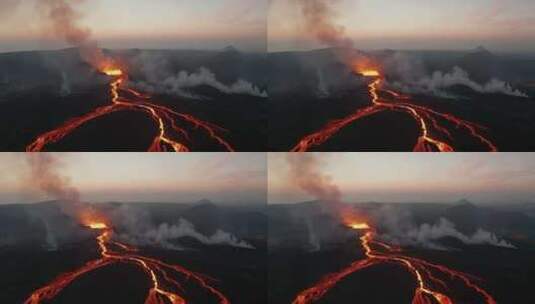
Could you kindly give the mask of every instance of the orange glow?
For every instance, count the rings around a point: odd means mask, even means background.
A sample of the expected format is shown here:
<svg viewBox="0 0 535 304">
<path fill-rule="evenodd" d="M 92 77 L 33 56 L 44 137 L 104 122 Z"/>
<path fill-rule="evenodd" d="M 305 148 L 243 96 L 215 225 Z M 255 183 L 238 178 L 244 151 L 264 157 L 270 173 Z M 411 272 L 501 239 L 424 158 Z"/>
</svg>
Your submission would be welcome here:
<svg viewBox="0 0 535 304">
<path fill-rule="evenodd" d="M 496 304 L 494 298 L 485 290 L 476 284 L 473 280 L 479 280 L 473 276 L 457 271 L 441 265 L 430 263 L 424 260 L 407 256 L 401 254 L 402 249 L 398 247 L 389 245 L 375 239 L 375 232 L 371 229 L 358 238 L 362 247 L 366 258 L 356 261 L 347 267 L 337 272 L 326 275 L 317 283 L 311 287 L 300 292 L 295 298 L 292 304 L 307 304 L 316 302 L 322 298 L 325 294 L 341 280 L 358 271 L 382 263 L 391 263 L 398 264 L 406 268 L 415 277 L 416 285 L 411 304 L 454 304 L 452 298 L 445 294 L 451 289 L 448 285 L 446 279 L 453 281 L 462 283 L 476 294 L 483 300 L 485 304 Z"/>
<path fill-rule="evenodd" d="M 351 67 L 353 71 L 367 77 L 379 77 L 381 74 L 381 69 L 379 64 L 374 60 L 368 57 L 362 57 L 355 60 L 351 63 Z"/>
<path fill-rule="evenodd" d="M 104 69 L 103 72 L 104 73 L 109 76 L 119 76 L 123 75 L 123 73 L 121 69 L 115 68 L 111 68 L 107 69 Z"/>
<path fill-rule="evenodd" d="M 151 102 L 151 96 L 129 88 L 123 88 L 123 84 L 127 78 L 122 69 L 105 64 L 100 70 L 107 75 L 115 77 L 110 86 L 111 104 L 97 108 L 82 116 L 73 118 L 67 121 L 62 125 L 53 130 L 40 135 L 26 147 L 26 152 L 41 152 L 47 145 L 58 142 L 86 123 L 118 111 L 136 111 L 145 113 L 154 123 L 158 131 L 147 150 L 151 152 L 189 152 L 190 148 L 186 144 L 190 139 L 189 129 L 193 132 L 200 130 L 207 134 L 210 139 L 230 152 L 235 150 L 220 134 L 228 131 L 216 125 L 199 119 L 191 115 L 177 112 L 170 108 Z"/>
<path fill-rule="evenodd" d="M 360 74 L 366 77 L 379 77 L 380 75 L 380 73 L 376 70 L 362 70 L 364 71 L 360 71 Z"/>
<path fill-rule="evenodd" d="M 108 228 L 106 224 L 101 222 L 93 222 L 95 223 L 90 223 L 89 222 L 88 227 L 92 229 L 96 229 L 99 230 Z"/>
<path fill-rule="evenodd" d="M 348 226 L 351 228 L 357 230 L 363 230 L 370 229 L 370 226 L 366 223 L 353 223 Z"/>
</svg>

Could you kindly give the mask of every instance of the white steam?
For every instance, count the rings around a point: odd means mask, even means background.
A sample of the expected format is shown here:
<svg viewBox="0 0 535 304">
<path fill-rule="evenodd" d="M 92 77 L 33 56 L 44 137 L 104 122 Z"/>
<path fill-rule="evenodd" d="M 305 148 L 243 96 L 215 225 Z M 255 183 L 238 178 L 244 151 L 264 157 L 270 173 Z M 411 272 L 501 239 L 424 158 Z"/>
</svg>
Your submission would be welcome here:
<svg viewBox="0 0 535 304">
<path fill-rule="evenodd" d="M 55 235 L 52 231 L 50 226 L 47 220 L 45 218 L 43 221 L 45 227 L 46 233 L 46 246 L 49 251 L 53 251 L 57 250 L 58 246 L 58 243 Z"/>
<path fill-rule="evenodd" d="M 60 91 L 60 95 L 63 96 L 67 96 L 71 94 L 71 84 L 69 78 L 66 73 L 67 72 L 62 72 L 61 75 L 62 79 Z"/>
<path fill-rule="evenodd" d="M 251 83 L 243 79 L 239 79 L 234 83 L 229 85 L 225 85 L 216 78 L 215 74 L 205 67 L 201 67 L 197 72 L 189 73 L 186 71 L 180 71 L 177 75 L 168 76 L 162 80 L 155 83 L 149 82 L 141 82 L 137 83 L 137 86 L 145 90 L 152 92 L 156 92 L 176 95 L 191 98 L 200 98 L 187 90 L 204 85 L 212 87 L 226 94 L 243 94 L 267 98 L 268 96 L 266 92 L 262 91 Z"/>
<path fill-rule="evenodd" d="M 493 78 L 488 82 L 484 84 L 480 84 L 470 79 L 469 74 L 459 67 L 455 66 L 450 73 L 444 73 L 441 71 L 436 71 L 430 76 L 426 76 L 415 81 L 407 82 L 394 82 L 393 86 L 407 93 L 423 93 L 432 94 L 443 97 L 450 97 L 446 91 L 444 90 L 456 85 L 464 85 L 477 92 L 485 94 L 503 94 L 518 97 L 528 97 L 526 94 L 516 89 L 513 89 L 511 85 L 499 79 Z"/>
<path fill-rule="evenodd" d="M 197 231 L 192 223 L 180 217 L 177 224 L 171 225 L 164 223 L 160 224 L 158 227 L 149 229 L 143 232 L 138 232 L 134 235 L 121 235 L 120 237 L 132 243 L 142 245 L 156 245 L 172 249 L 178 249 L 180 248 L 170 241 L 185 237 L 190 237 L 206 245 L 224 245 L 241 248 L 254 249 L 254 247 L 248 243 L 227 232 L 219 229 L 211 236 L 207 236 Z"/>
<path fill-rule="evenodd" d="M 132 84 L 140 89 L 155 93 L 162 93 L 176 95 L 189 98 L 203 99 L 200 96 L 193 94 L 190 90 L 196 87 L 205 85 L 214 88 L 223 93 L 228 94 L 242 94 L 265 98 L 269 97 L 267 93 L 251 83 L 243 79 L 239 79 L 233 83 L 228 85 L 219 81 L 214 73 L 207 68 L 201 66 L 196 72 L 181 71 L 175 74 L 171 74 L 166 71 L 166 61 L 160 58 L 147 55 L 142 55 L 137 59 L 141 65 L 141 70 L 145 75 L 146 79 Z"/>
<path fill-rule="evenodd" d="M 405 245 L 422 246 L 427 248 L 440 249 L 446 249 L 442 245 L 438 243 L 439 240 L 446 237 L 452 237 L 468 245 L 489 245 L 507 248 L 515 248 L 515 246 L 504 240 L 499 238 L 494 234 L 481 228 L 479 228 L 473 235 L 466 235 L 457 230 L 453 223 L 444 218 L 440 218 L 439 221 L 433 224 L 424 223 L 418 227 L 411 227 L 405 231 L 400 230 L 392 231 L 382 235 L 381 238 L 397 244 Z"/>
<path fill-rule="evenodd" d="M 326 82 L 325 81 L 322 69 L 320 68 L 317 69 L 318 85 L 318 91 L 319 97 L 325 97 L 329 95 L 329 93 Z"/>
<path fill-rule="evenodd" d="M 321 245 L 319 240 L 316 234 L 310 218 L 306 217 L 306 223 L 308 234 L 308 240 L 310 247 L 310 251 L 313 252 L 319 251 L 321 249 Z"/>
</svg>

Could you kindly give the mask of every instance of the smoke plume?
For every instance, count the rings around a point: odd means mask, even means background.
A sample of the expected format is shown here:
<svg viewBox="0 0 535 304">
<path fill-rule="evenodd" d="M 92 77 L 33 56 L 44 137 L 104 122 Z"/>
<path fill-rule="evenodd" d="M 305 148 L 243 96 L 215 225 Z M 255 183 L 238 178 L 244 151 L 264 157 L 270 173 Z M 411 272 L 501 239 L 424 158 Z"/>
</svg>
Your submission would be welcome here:
<svg viewBox="0 0 535 304">
<path fill-rule="evenodd" d="M 261 90 L 246 80 L 239 79 L 234 83 L 229 85 L 225 85 L 216 78 L 215 74 L 205 67 L 200 67 L 197 72 L 189 73 L 186 71 L 181 71 L 174 75 L 167 75 L 165 78 L 161 79 L 157 77 L 148 77 L 149 83 L 145 82 L 141 82 L 134 84 L 138 87 L 149 92 L 156 92 L 176 95 L 191 98 L 201 98 L 187 91 L 190 89 L 204 85 L 212 87 L 225 94 L 245 94 L 253 96 L 266 98 L 268 97 L 267 92 Z"/>
<path fill-rule="evenodd" d="M 321 168 L 322 162 L 318 154 L 310 153 L 292 153 L 287 155 L 287 159 L 289 166 L 289 177 L 292 182 L 307 193 L 319 200 L 326 203 L 337 204 L 341 203 L 341 196 L 340 189 L 332 181 L 330 177 L 321 172 Z"/>
<path fill-rule="evenodd" d="M 321 248 L 321 244 L 315 232 L 314 227 L 310 218 L 305 218 L 308 235 L 308 242 L 310 246 L 310 251 L 315 252 L 315 251 L 319 251 Z"/>
<path fill-rule="evenodd" d="M 56 170 L 62 166 L 55 155 L 48 153 L 29 153 L 26 158 L 30 167 L 30 178 L 31 184 L 35 186 L 46 194 L 59 200 L 64 201 L 71 202 L 75 204 L 79 203 L 79 193 L 77 189 L 71 185 L 69 179 L 63 176 Z"/>
<path fill-rule="evenodd" d="M 146 245 L 156 245 L 172 249 L 181 249 L 170 242 L 174 240 L 185 237 L 190 237 L 206 245 L 224 245 L 242 248 L 253 249 L 255 248 L 246 242 L 229 233 L 218 229 L 212 236 L 206 236 L 196 230 L 193 224 L 182 218 L 181 217 L 176 225 L 170 225 L 167 223 L 161 223 L 158 227 L 150 229 L 144 232 L 133 235 L 127 234 L 122 234 L 121 238 L 125 239 L 132 243 Z"/>
<path fill-rule="evenodd" d="M 438 96 L 447 97 L 451 97 L 443 90 L 456 85 L 463 85 L 479 93 L 496 94 L 498 93 L 518 97 L 529 97 L 521 91 L 512 88 L 511 85 L 501 80 L 493 78 L 488 82 L 484 84 L 480 84 L 470 79 L 469 74 L 455 65 L 450 73 L 444 73 L 440 71 L 435 71 L 431 76 L 427 76 L 415 81 L 406 83 L 400 82 L 393 83 L 394 86 L 403 91 L 410 93 L 430 93 Z"/>
<path fill-rule="evenodd" d="M 55 36 L 63 40 L 70 45 L 79 48 L 81 57 L 90 64 L 95 67 L 100 68 L 107 64 L 108 60 L 104 55 L 96 42 L 91 40 L 91 29 L 80 25 L 79 22 L 82 16 L 74 7 L 85 2 L 85 0 L 75 0 L 71 1 L 65 0 L 41 0 L 37 2 L 37 9 L 44 14 L 49 24 L 49 28 Z"/>
<path fill-rule="evenodd" d="M 61 73 L 62 83 L 61 81 L 60 94 L 62 96 L 66 96 L 71 94 L 71 85 L 70 80 L 66 72 L 62 71 Z"/>
<path fill-rule="evenodd" d="M 57 36 L 63 38 L 68 43 L 76 46 L 84 44 L 89 38 L 91 36 L 91 32 L 88 28 L 80 26 L 78 22 L 81 16 L 66 0 L 42 0 L 38 2 L 49 19 L 52 29 Z M 84 2 L 79 0 L 77 1 L 70 1 L 74 4 Z"/>
<path fill-rule="evenodd" d="M 28 184 L 37 190 L 56 200 L 61 212 L 73 219 L 71 222 L 73 226 L 66 226 L 52 222 L 50 215 L 39 213 L 32 215 L 41 220 L 44 225 L 46 232 L 46 239 L 47 249 L 52 250 L 57 249 L 60 239 L 65 240 L 75 236 L 79 236 L 78 230 L 72 228 L 79 228 L 78 224 L 85 224 L 93 218 L 101 218 L 95 209 L 91 206 L 80 201 L 80 194 L 77 188 L 72 185 L 69 179 L 61 174 L 62 163 L 57 155 L 49 153 L 26 153 L 25 157 L 29 166 Z M 62 227 L 60 229 L 52 227 Z"/>
<path fill-rule="evenodd" d="M 296 0 L 301 9 L 301 11 L 304 18 L 306 29 L 312 33 L 321 43 L 328 46 L 337 47 L 348 48 L 353 46 L 353 41 L 345 35 L 345 28 L 342 26 L 336 25 L 333 20 L 334 14 L 333 6 L 337 4 L 340 0 Z"/>
<path fill-rule="evenodd" d="M 452 222 L 442 217 L 436 222 L 432 224 L 426 223 L 419 225 L 414 224 L 411 213 L 407 211 L 402 211 L 395 208 L 387 207 L 383 207 L 375 213 L 375 218 L 380 226 L 382 231 L 380 235 L 381 239 L 393 244 L 409 246 L 419 246 L 427 248 L 443 250 L 448 249 L 440 243 L 441 238 L 449 237 L 454 238 L 468 245 L 489 245 L 507 248 L 515 248 L 511 243 L 499 238 L 493 233 L 481 228 L 471 235 L 467 235 L 459 231 Z"/>
<path fill-rule="evenodd" d="M 50 225 L 46 219 L 42 221 L 44 222 L 43 223 L 46 231 L 46 240 L 45 238 L 46 245 L 48 250 L 53 251 L 57 250 L 58 248 L 58 243 L 56 237 L 54 233 L 52 233 Z"/>
<path fill-rule="evenodd" d="M 465 235 L 457 230 L 454 224 L 444 218 L 440 218 L 438 222 L 433 224 L 423 224 L 416 228 L 414 227 L 407 232 L 406 237 L 410 243 L 423 245 L 427 247 L 431 247 L 436 246 L 436 241 L 445 237 L 453 237 L 468 245 L 484 244 L 502 247 L 511 248 L 515 248 L 513 245 L 504 240 L 500 240 L 497 236 L 490 232 L 479 228 L 473 235 L 469 236 Z"/>
<path fill-rule="evenodd" d="M 318 96 L 320 97 L 324 97 L 329 96 L 329 93 L 327 85 L 324 78 L 323 72 L 320 67 L 317 69 L 318 85 Z"/>
<path fill-rule="evenodd" d="M 90 219 L 95 218 L 97 212 L 90 206 L 80 201 L 80 194 L 77 188 L 71 185 L 71 181 L 60 173 L 61 163 L 55 154 L 48 153 L 27 153 L 26 158 L 30 169 L 29 184 L 43 192 L 48 196 L 57 200 L 63 212 L 76 220 L 81 224 Z"/>
</svg>

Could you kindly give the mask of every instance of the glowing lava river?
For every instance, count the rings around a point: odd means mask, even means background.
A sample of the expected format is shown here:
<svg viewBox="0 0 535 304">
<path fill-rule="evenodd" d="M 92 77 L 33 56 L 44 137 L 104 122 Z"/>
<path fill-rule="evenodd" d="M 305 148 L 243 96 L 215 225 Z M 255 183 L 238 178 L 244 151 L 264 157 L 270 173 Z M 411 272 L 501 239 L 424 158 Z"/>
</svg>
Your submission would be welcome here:
<svg viewBox="0 0 535 304">
<path fill-rule="evenodd" d="M 229 300 L 218 290 L 210 285 L 211 279 L 203 275 L 188 270 L 178 265 L 172 265 L 156 259 L 142 256 L 137 253 L 137 249 L 112 240 L 112 230 L 107 227 L 105 223 L 94 223 L 87 226 L 90 228 L 101 232 L 97 239 L 100 251 L 100 258 L 89 262 L 80 268 L 76 270 L 62 274 L 45 286 L 38 289 L 32 293 L 24 303 L 29 304 L 47 303 L 53 299 L 65 288 L 74 281 L 83 275 L 95 270 L 114 263 L 127 263 L 136 265 L 142 269 L 151 281 L 151 286 L 144 303 L 147 304 L 184 304 L 188 302 L 178 292 L 182 290 L 179 280 L 174 277 L 178 277 L 185 281 L 193 282 L 205 290 L 214 299 L 214 303 L 229 304 Z"/>
<path fill-rule="evenodd" d="M 191 115 L 177 112 L 170 108 L 151 102 L 151 97 L 129 88 L 125 88 L 122 86 L 127 78 L 122 69 L 112 68 L 108 68 L 101 71 L 105 74 L 113 78 L 113 80 L 110 85 L 111 101 L 110 105 L 99 107 L 88 113 L 82 116 L 70 119 L 60 126 L 53 130 L 38 136 L 33 142 L 26 147 L 26 152 L 38 152 L 43 150 L 47 145 L 60 141 L 81 126 L 88 122 L 112 113 L 125 110 L 142 112 L 147 114 L 154 122 L 158 129 L 157 133 L 154 137 L 151 144 L 148 148 L 148 152 L 163 152 L 167 151 L 182 152 L 188 152 L 191 150 L 187 143 L 190 139 L 185 127 L 181 126 L 179 122 L 197 129 L 203 129 L 212 140 L 223 148 L 228 151 L 234 151 L 233 147 L 220 134 L 227 131 L 216 125 L 196 118 Z"/>
<path fill-rule="evenodd" d="M 368 87 L 370 95 L 372 99 L 372 105 L 357 110 L 353 113 L 345 118 L 334 120 L 328 123 L 321 129 L 301 139 L 297 145 L 292 149 L 292 152 L 305 152 L 316 146 L 323 144 L 342 129 L 362 118 L 384 111 L 393 111 L 402 112 L 410 115 L 416 122 L 419 125 L 420 133 L 417 141 L 413 148 L 413 152 L 430 152 L 434 151 L 447 152 L 453 152 L 455 149 L 452 143 L 452 132 L 447 128 L 452 126 L 456 128 L 463 129 L 472 137 L 478 141 L 490 151 L 495 152 L 499 149 L 487 138 L 481 133 L 485 128 L 475 123 L 464 120 L 450 114 L 442 113 L 420 105 L 413 104 L 410 97 L 388 89 L 380 90 L 383 82 L 379 72 L 375 70 L 364 70 L 359 73 L 366 77 L 375 79 Z M 382 95 L 391 96 L 389 100 L 382 97 Z"/>
<path fill-rule="evenodd" d="M 455 283 L 460 282 L 481 299 L 480 303 L 491 304 L 496 304 L 496 302 L 490 294 L 476 283 L 479 279 L 471 275 L 454 270 L 442 265 L 431 263 L 424 260 L 403 255 L 401 248 L 387 244 L 375 239 L 375 232 L 366 224 L 352 224 L 348 226 L 356 231 L 362 231 L 363 235 L 359 237 L 360 243 L 364 250 L 366 258 L 354 262 L 346 268 L 334 273 L 328 274 L 313 286 L 299 293 L 291 304 L 302 304 L 313 303 L 319 300 L 333 287 L 340 281 L 352 274 L 366 268 L 382 263 L 387 263 L 396 264 L 402 266 L 414 276 L 416 284 L 412 299 L 412 304 L 452 304 L 456 303 L 453 296 L 449 294 L 452 288 L 447 284 L 450 282 Z"/>
</svg>

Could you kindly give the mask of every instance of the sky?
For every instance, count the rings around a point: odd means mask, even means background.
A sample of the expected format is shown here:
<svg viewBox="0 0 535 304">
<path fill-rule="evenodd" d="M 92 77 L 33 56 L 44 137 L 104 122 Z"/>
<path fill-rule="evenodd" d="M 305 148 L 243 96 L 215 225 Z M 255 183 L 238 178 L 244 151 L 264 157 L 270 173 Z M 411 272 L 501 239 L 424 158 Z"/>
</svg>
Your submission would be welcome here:
<svg viewBox="0 0 535 304">
<path fill-rule="evenodd" d="M 322 2 L 332 3 L 332 23 L 345 28 L 345 34 L 354 41 L 356 48 L 367 50 L 372 49 L 418 49 L 445 50 L 472 49 L 481 45 L 495 52 L 535 52 L 535 1 L 528 0 L 404 0 L 322 0 Z M 321 47 L 307 29 L 296 0 L 272 0 L 268 16 L 268 51 L 278 51 L 311 49 Z"/>
<path fill-rule="evenodd" d="M 117 48 L 156 48 L 219 49 L 231 45 L 246 51 L 266 51 L 266 22 L 267 0 L 112 0 L 76 0 L 69 3 L 82 3 L 75 6 L 80 17 L 80 25 L 90 28 L 94 38 L 102 47 Z M 0 30 L 0 52 L 41 49 L 55 49 L 68 46 L 53 35 L 43 11 L 37 9 L 36 3 L 42 0 L 0 0 L 0 16 L 2 23 Z"/>
<path fill-rule="evenodd" d="M 190 153 L 182 154 L 164 153 L 160 154 L 142 153 L 58 153 L 54 154 L 59 160 L 57 172 L 79 190 L 83 201 L 94 202 L 120 201 L 125 202 L 193 202 L 203 199 L 209 199 L 216 203 L 266 203 L 266 155 L 262 153 Z M 30 182 L 28 156 L 24 153 L 0 153 L 0 204 L 35 202 L 54 198 L 48 197 Z"/>
<path fill-rule="evenodd" d="M 433 153 L 429 154 L 411 153 L 320 153 L 315 155 L 321 159 L 321 173 L 330 178 L 332 183 L 339 187 L 345 202 L 454 202 L 464 199 L 479 203 L 535 202 L 535 153 L 459 153 L 445 154 Z M 270 153 L 268 157 L 268 203 L 273 204 L 301 202 L 314 199 L 296 186 L 289 176 L 286 153 Z"/>
</svg>

